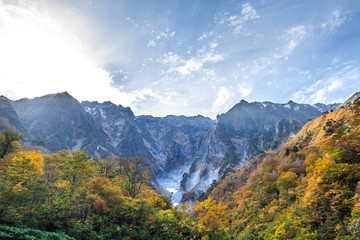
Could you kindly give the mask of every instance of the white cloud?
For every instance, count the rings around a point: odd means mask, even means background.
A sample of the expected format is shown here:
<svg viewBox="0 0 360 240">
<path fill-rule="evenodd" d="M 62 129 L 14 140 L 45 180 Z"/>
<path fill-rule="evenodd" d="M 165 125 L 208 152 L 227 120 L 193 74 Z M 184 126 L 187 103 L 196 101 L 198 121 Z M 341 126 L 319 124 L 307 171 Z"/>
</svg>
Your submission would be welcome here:
<svg viewBox="0 0 360 240">
<path fill-rule="evenodd" d="M 251 19 L 255 19 L 259 18 L 259 17 L 256 12 L 256 10 L 249 4 L 251 3 L 246 3 L 244 4 L 243 4 L 241 8 L 242 8 L 241 14 L 244 21 L 247 21 Z"/>
<path fill-rule="evenodd" d="M 152 47 L 156 46 L 156 45 L 155 41 L 151 40 L 150 40 L 147 46 L 150 47 Z"/>
<path fill-rule="evenodd" d="M 224 60 L 224 54 L 216 54 L 212 52 L 206 52 L 203 50 L 198 51 L 198 55 L 187 60 L 185 60 L 178 55 L 171 52 L 164 54 L 164 56 L 157 61 L 161 62 L 169 68 L 162 73 L 164 74 L 180 74 L 181 76 L 185 76 L 189 75 L 194 72 L 197 72 L 201 70 L 205 64 L 210 63 L 215 63 Z"/>
<path fill-rule="evenodd" d="M 156 113 L 156 116 L 165 116 L 169 114 L 181 115 L 185 113 L 186 114 L 191 115 L 198 114 L 195 112 L 193 112 L 192 108 L 189 108 L 189 100 L 186 96 L 182 95 L 171 89 L 162 90 L 161 92 L 157 92 L 150 88 L 143 88 L 145 89 L 135 91 L 134 94 L 137 98 L 137 100 L 131 107 L 134 112 L 140 112 L 143 114 L 155 115 L 153 114 Z"/>
<path fill-rule="evenodd" d="M 211 42 L 210 44 L 210 48 L 214 49 L 215 48 L 219 45 L 218 44 L 217 42 Z"/>
<path fill-rule="evenodd" d="M 160 60 L 163 64 L 167 64 L 171 65 L 176 64 L 180 61 L 180 56 L 171 52 L 167 52 L 169 53 L 164 54 L 163 58 L 160 59 L 162 60 Z"/>
<path fill-rule="evenodd" d="M 312 32 L 313 27 L 312 26 L 298 25 L 289 29 L 283 34 L 282 39 L 286 42 L 283 53 L 281 57 L 286 57 L 292 53 L 299 44 L 309 37 L 311 32 Z"/>
<path fill-rule="evenodd" d="M 343 86 L 343 84 L 340 80 L 336 79 L 334 79 L 329 86 L 328 89 L 329 92 L 333 91 Z"/>
<path fill-rule="evenodd" d="M 212 31 L 204 33 L 196 40 L 200 41 L 209 37 L 210 37 L 214 35 L 214 32 Z"/>
<path fill-rule="evenodd" d="M 239 83 L 237 87 L 237 90 L 241 97 L 243 98 L 249 95 L 252 91 L 252 87 L 245 83 Z"/>
<path fill-rule="evenodd" d="M 184 76 L 191 74 L 193 72 L 199 71 L 203 66 L 205 64 L 209 62 L 215 63 L 223 60 L 224 58 L 224 56 L 220 54 L 208 53 L 199 57 L 192 58 L 186 61 L 184 61 L 182 65 L 176 68 L 177 72 Z"/>
<path fill-rule="evenodd" d="M 170 33 L 169 36 L 171 38 L 173 38 L 175 35 L 175 31 L 174 31 Z"/>
<path fill-rule="evenodd" d="M 341 14 L 339 10 L 334 10 L 329 16 L 327 21 L 321 25 L 323 29 L 328 28 L 332 31 L 333 31 L 338 28 L 342 25 L 343 25 L 346 20 L 346 16 L 341 16 Z"/>
<path fill-rule="evenodd" d="M 258 19 L 259 17 L 257 14 L 256 10 L 252 7 L 250 3 L 243 3 L 241 7 L 241 14 L 239 15 L 234 15 L 221 19 L 218 23 L 222 24 L 225 23 L 229 24 L 230 26 L 234 27 L 234 31 L 233 29 L 234 34 L 238 34 L 241 31 L 243 24 L 250 20 Z"/>
<path fill-rule="evenodd" d="M 170 29 L 166 29 L 165 31 L 153 31 L 150 33 L 155 34 L 156 34 L 156 39 L 159 40 L 163 38 L 164 39 L 170 39 L 174 37 L 176 32 L 174 31 L 170 31 Z"/>
<path fill-rule="evenodd" d="M 135 28 L 139 27 L 139 23 L 138 25 L 133 18 L 129 16 L 125 18 L 128 22 L 132 23 L 132 24 Z"/>
<path fill-rule="evenodd" d="M 310 98 L 311 98 L 313 103 L 326 102 L 324 101 L 328 100 L 328 96 L 326 96 L 332 92 L 337 90 L 343 86 L 343 82 L 339 79 L 334 78 L 330 78 L 327 82 L 326 80 L 326 85 L 312 93 L 311 92 Z"/>
<path fill-rule="evenodd" d="M 357 80 L 359 79 L 360 75 L 360 70 L 358 67 L 354 67 L 351 63 L 343 63 L 338 70 L 332 73 L 327 79 L 323 80 L 319 80 L 310 86 L 294 93 L 292 98 L 296 101 L 310 103 L 327 102 L 331 101 L 333 96 L 337 95 L 348 89 L 360 89 L 360 84 Z M 331 69 L 327 69 L 332 72 L 332 67 Z M 356 84 L 353 83 L 356 82 Z"/>
<path fill-rule="evenodd" d="M 202 68 L 203 64 L 204 64 L 203 61 L 199 61 L 193 58 L 188 60 L 183 64 L 183 65 L 176 68 L 176 71 L 180 73 L 180 74 L 184 76 L 188 75 L 192 72 L 197 71 Z"/>
<path fill-rule="evenodd" d="M 220 111 L 225 109 L 229 106 L 231 98 L 235 97 L 234 96 L 234 94 L 229 90 L 225 87 L 220 87 L 218 91 L 217 92 L 216 98 L 213 103 L 212 107 L 212 111 L 216 113 L 220 112 Z"/>
</svg>

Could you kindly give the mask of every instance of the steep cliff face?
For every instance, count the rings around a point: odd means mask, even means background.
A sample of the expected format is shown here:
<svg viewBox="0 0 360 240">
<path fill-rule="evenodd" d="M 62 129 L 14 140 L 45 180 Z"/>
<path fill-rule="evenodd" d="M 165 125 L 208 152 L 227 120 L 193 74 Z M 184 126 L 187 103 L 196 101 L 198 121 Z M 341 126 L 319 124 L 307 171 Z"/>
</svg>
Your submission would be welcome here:
<svg viewBox="0 0 360 240">
<path fill-rule="evenodd" d="M 169 116 L 162 118 L 156 118 L 149 116 L 139 116 L 137 120 L 138 126 L 147 145 L 151 151 L 154 157 L 158 159 L 162 166 L 156 174 L 157 184 L 157 188 L 163 193 L 168 195 L 176 202 L 180 202 L 183 192 L 188 189 L 182 186 L 182 180 L 185 175 L 189 173 L 190 169 L 196 158 L 198 158 L 198 153 L 208 133 L 212 128 L 214 124 L 214 120 L 200 116 L 191 117 L 177 116 Z"/>
<path fill-rule="evenodd" d="M 137 119 L 134 115 L 130 108 L 125 108 L 120 105 L 116 105 L 110 102 L 99 103 L 97 102 L 82 102 L 82 105 L 87 113 L 91 115 L 97 125 L 101 127 L 111 140 L 113 146 L 117 152 L 117 156 L 121 158 L 126 157 L 142 157 L 148 159 L 148 163 L 153 173 L 156 173 L 161 166 L 159 159 L 153 156 L 152 152 L 147 143 L 144 139 L 137 123 Z"/>
<path fill-rule="evenodd" d="M 0 131 L 4 130 L 5 129 L 12 129 L 16 131 L 19 131 L 22 135 L 26 135 L 27 133 L 25 129 L 20 122 L 19 117 L 14 108 L 13 105 L 10 100 L 3 96 L 0 96 Z"/>
<path fill-rule="evenodd" d="M 245 101 L 242 101 L 237 104 L 225 114 L 220 115 L 218 119 L 230 141 L 234 139 L 247 139 L 249 143 L 252 153 L 256 154 L 281 147 L 290 135 L 299 131 L 302 126 L 309 120 L 319 116 L 322 113 L 310 105 L 304 104 L 298 104 L 292 101 L 285 104 L 277 104 L 269 102 L 257 103 L 259 102 L 249 103 Z"/>
<path fill-rule="evenodd" d="M 135 117 L 130 109 L 107 102 L 103 103 L 91 102 L 82 102 L 84 108 L 93 118 L 98 125 L 101 126 L 111 139 L 114 146 L 117 149 L 119 157 L 138 156 L 147 158 L 153 175 L 153 186 L 162 193 L 172 197 L 175 202 L 179 202 L 184 191 L 190 187 L 182 188 L 181 183 L 184 174 L 188 174 L 190 168 L 193 163 L 195 158 L 201 158 L 198 153 L 209 132 L 213 127 L 215 121 L 201 116 L 190 117 L 180 116 L 168 116 L 163 118 L 148 116 L 141 116 Z"/>
<path fill-rule="evenodd" d="M 253 157 L 258 156 L 270 150 L 275 150 L 283 146 L 290 136 L 297 133 L 306 122 L 321 115 L 321 111 L 310 105 L 300 104 L 290 101 L 285 104 L 279 104 L 268 102 L 257 102 L 249 103 L 242 100 L 227 112 L 218 116 L 216 121 L 202 116 L 187 117 L 181 116 L 154 117 L 150 116 L 135 116 L 131 109 L 108 102 L 101 103 L 95 102 L 79 102 L 67 93 L 48 95 L 33 99 L 23 99 L 18 101 L 2 103 L 1 108 L 11 112 L 11 105 L 15 108 L 19 117 L 19 123 L 13 122 L 14 126 L 24 126 L 24 131 L 28 132 L 30 141 L 35 145 L 41 145 L 52 152 L 64 149 L 72 150 L 81 149 L 94 158 L 106 157 L 112 154 L 121 157 L 133 157 L 137 156 L 147 158 L 149 166 L 153 175 L 153 185 L 158 191 L 171 197 L 174 202 L 193 201 L 207 189 L 213 182 L 226 175 L 229 170 L 235 167 L 239 167 Z M 16 119 L 16 111 L 9 115 Z"/>
<path fill-rule="evenodd" d="M 21 123 L 27 130 L 30 136 L 30 139 L 34 145 L 40 145 L 52 152 L 58 151 L 63 149 L 72 150 L 80 149 L 90 154 L 89 156 L 98 157 L 112 153 L 116 153 L 116 149 L 113 148 L 109 139 L 105 132 L 97 126 L 91 116 L 87 114 L 78 101 L 66 93 L 52 94 L 32 99 L 22 99 L 14 102 L 14 106 L 20 118 Z"/>
<path fill-rule="evenodd" d="M 249 103 L 243 100 L 231 108 L 228 112 L 217 117 L 217 121 L 213 128 L 209 133 L 192 165 L 189 171 L 181 181 L 185 191 L 190 191 L 190 193 L 185 194 L 183 200 L 194 200 L 215 180 L 223 176 L 231 169 L 235 167 L 239 167 L 250 159 L 271 150 L 276 150 L 283 146 L 292 135 L 296 134 L 307 121 L 321 115 L 321 112 L 312 106 L 304 104 L 300 104 L 290 101 L 285 104 L 279 104 L 268 102 L 257 102 Z"/>
</svg>

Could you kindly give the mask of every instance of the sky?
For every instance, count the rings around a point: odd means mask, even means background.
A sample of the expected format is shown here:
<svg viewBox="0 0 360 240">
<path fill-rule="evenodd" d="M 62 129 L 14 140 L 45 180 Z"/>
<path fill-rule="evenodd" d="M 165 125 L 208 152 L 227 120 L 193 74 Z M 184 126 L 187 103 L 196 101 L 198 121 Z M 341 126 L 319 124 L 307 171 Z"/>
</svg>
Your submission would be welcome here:
<svg viewBox="0 0 360 240">
<path fill-rule="evenodd" d="M 308 104 L 343 102 L 354 93 L 360 91 L 360 0 L 269 0 L 247 1 L 225 0 L 14 0 L 0 0 L 0 94 L 14 100 L 26 97 L 31 98 L 51 93 L 67 92 L 80 101 L 109 101 L 132 109 L 136 115 L 166 116 L 170 114 L 191 116 L 199 114 L 213 118 L 217 115 L 225 112 L 241 100 L 251 101 L 268 101 L 284 103 L 290 100 Z"/>
</svg>

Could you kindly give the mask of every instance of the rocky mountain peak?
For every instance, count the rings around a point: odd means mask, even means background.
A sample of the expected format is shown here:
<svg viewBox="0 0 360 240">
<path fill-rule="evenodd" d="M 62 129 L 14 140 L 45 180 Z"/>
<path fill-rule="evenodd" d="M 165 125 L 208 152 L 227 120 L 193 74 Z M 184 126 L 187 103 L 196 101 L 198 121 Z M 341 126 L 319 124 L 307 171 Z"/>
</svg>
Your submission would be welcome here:
<svg viewBox="0 0 360 240">
<path fill-rule="evenodd" d="M 289 104 L 295 104 L 295 102 L 291 100 L 290 100 L 286 103 Z"/>
<path fill-rule="evenodd" d="M 0 98 L 1 102 L 2 101 L 8 100 L 9 102 L 9 99 L 3 95 L 1 95 Z"/>
<path fill-rule="evenodd" d="M 35 145 L 40 145 L 52 153 L 63 149 L 72 150 L 81 149 L 94 157 L 98 157 L 112 153 L 116 153 L 116 151 L 111 145 L 110 140 L 103 130 L 97 126 L 91 116 L 86 112 L 79 102 L 68 93 L 64 93 L 50 94 L 32 99 L 22 99 L 14 102 L 14 106 L 23 125 L 27 130 L 31 136 L 30 141 Z"/>
</svg>

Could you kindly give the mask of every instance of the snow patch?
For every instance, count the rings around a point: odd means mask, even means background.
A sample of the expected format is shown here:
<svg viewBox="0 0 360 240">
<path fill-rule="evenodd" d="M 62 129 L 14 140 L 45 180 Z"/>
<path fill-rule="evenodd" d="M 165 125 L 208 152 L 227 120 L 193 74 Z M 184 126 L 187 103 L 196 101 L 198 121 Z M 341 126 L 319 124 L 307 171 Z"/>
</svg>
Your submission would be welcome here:
<svg viewBox="0 0 360 240">
<path fill-rule="evenodd" d="M 84 140 L 85 139 L 76 139 L 76 144 L 72 149 L 72 151 L 75 151 L 80 150 L 81 147 Z"/>
<path fill-rule="evenodd" d="M 163 190 L 161 193 L 170 197 L 174 204 L 176 204 L 180 203 L 182 196 L 183 192 L 180 185 L 181 181 L 183 177 L 182 177 L 184 173 L 188 173 L 190 168 L 190 165 L 186 165 L 188 166 L 184 166 L 180 167 L 180 169 L 168 172 L 164 175 L 162 177 L 158 177 L 157 180 L 158 183 Z"/>
<path fill-rule="evenodd" d="M 101 117 L 105 119 L 106 118 L 104 110 L 101 108 L 99 109 Z"/>
<path fill-rule="evenodd" d="M 173 188 L 167 188 L 167 189 L 171 194 L 175 194 L 179 191 L 177 189 Z"/>
</svg>

